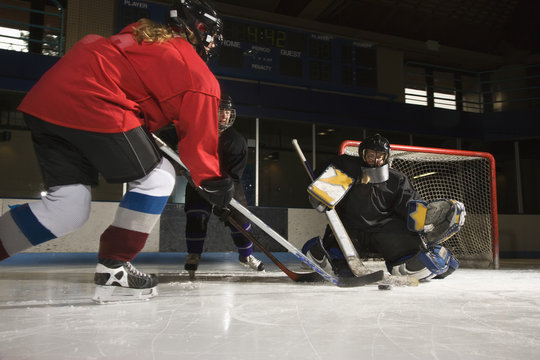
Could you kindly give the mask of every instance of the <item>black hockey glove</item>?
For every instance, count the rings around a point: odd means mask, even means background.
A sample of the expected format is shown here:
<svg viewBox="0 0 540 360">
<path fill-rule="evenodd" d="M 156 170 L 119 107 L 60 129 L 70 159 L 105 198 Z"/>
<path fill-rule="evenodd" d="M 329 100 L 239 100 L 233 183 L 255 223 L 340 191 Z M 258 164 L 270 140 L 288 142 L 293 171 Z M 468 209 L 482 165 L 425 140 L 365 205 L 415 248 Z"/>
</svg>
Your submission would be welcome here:
<svg viewBox="0 0 540 360">
<path fill-rule="evenodd" d="M 213 205 L 213 213 L 223 222 L 227 221 L 227 219 L 231 213 L 231 210 L 228 208 L 215 205 L 214 207 Z"/>
<path fill-rule="evenodd" d="M 215 205 L 223 208 L 227 206 L 231 200 L 233 196 L 234 192 L 234 188 L 233 184 L 232 179 L 228 177 L 224 177 L 219 179 L 207 180 L 202 181 L 199 190 L 206 199 L 210 202 Z"/>
</svg>

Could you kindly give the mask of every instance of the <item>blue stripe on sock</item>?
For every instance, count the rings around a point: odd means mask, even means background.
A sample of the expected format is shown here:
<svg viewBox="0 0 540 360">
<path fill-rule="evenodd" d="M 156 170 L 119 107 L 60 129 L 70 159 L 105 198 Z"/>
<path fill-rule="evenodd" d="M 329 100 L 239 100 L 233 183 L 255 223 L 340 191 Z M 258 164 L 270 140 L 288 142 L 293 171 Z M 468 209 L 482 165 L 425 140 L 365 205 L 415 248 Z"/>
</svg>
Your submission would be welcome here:
<svg viewBox="0 0 540 360">
<path fill-rule="evenodd" d="M 21 231 L 32 245 L 38 245 L 57 237 L 41 224 L 37 218 L 30 209 L 28 203 L 11 209 L 10 213 L 14 221 Z"/>
<path fill-rule="evenodd" d="M 160 197 L 147 195 L 135 192 L 127 192 L 124 196 L 119 205 L 120 207 L 135 211 L 142 212 L 140 213 L 155 214 L 157 215 L 161 214 L 164 208 L 169 197 L 165 196 Z"/>
</svg>

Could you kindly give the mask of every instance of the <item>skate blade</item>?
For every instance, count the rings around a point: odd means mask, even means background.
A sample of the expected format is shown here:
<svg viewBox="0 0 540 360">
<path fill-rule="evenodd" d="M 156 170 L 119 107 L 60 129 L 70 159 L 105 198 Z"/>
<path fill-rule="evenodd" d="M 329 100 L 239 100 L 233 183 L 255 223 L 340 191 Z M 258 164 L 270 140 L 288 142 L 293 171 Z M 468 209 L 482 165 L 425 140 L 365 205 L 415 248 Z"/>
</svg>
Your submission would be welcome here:
<svg viewBox="0 0 540 360">
<path fill-rule="evenodd" d="M 189 279 L 190 281 L 194 281 L 195 279 L 195 270 L 187 270 L 188 272 Z"/>
<path fill-rule="evenodd" d="M 123 302 L 134 302 L 145 301 L 149 299 L 158 295 L 157 289 L 156 287 L 144 289 L 135 289 L 116 286 L 96 286 L 94 297 L 91 299 L 95 302 L 101 304 L 106 304 Z"/>
</svg>

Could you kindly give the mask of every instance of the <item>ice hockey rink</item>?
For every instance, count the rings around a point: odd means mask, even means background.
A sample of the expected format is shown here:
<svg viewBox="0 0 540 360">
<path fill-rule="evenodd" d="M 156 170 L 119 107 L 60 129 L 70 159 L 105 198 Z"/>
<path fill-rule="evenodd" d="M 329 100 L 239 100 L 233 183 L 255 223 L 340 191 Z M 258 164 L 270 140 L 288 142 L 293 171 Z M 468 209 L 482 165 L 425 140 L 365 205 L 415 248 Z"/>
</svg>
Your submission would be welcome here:
<svg viewBox="0 0 540 360">
<path fill-rule="evenodd" d="M 116 359 L 121 360 L 205 359 L 210 360 L 239 359 L 333 359 L 415 359 L 453 360 L 464 359 L 538 359 L 540 352 L 540 267 L 538 262 L 502 261 L 500 270 L 460 269 L 445 280 L 434 280 L 415 287 L 395 287 L 390 290 L 380 290 L 374 285 L 352 288 L 339 288 L 330 283 L 294 283 L 263 255 L 256 253 L 267 265 L 266 272 L 254 273 L 240 266 L 234 253 L 204 253 L 198 279 L 192 282 L 182 270 L 185 253 L 141 253 L 133 263 L 142 271 L 158 273 L 160 277 L 159 296 L 145 302 L 101 305 L 92 302 L 95 254 L 19 254 L 0 263 L 0 360 Z M 290 254 L 282 254 L 278 257 L 294 271 L 300 271 L 297 260 Z M 367 264 L 377 269 L 379 263 Z"/>
</svg>

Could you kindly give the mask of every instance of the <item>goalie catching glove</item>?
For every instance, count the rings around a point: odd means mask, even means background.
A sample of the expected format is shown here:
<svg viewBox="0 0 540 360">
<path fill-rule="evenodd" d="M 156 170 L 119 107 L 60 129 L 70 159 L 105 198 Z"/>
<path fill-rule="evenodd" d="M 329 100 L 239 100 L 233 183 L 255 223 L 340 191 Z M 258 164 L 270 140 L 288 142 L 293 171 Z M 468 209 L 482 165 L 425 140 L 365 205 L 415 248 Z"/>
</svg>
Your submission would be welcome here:
<svg viewBox="0 0 540 360">
<path fill-rule="evenodd" d="M 407 226 L 409 230 L 416 232 L 420 235 L 427 245 L 440 244 L 447 240 L 458 232 L 464 224 L 466 215 L 465 208 L 463 203 L 455 200 L 440 199 L 435 201 L 427 202 L 420 200 L 412 200 L 407 203 L 408 213 Z"/>
<path fill-rule="evenodd" d="M 234 186 L 231 178 L 227 177 L 218 179 L 208 180 L 202 181 L 200 186 L 198 190 L 204 198 L 205 198 L 210 202 L 215 205 L 223 208 L 227 206 L 230 202 L 233 197 L 234 193 Z"/>
</svg>

